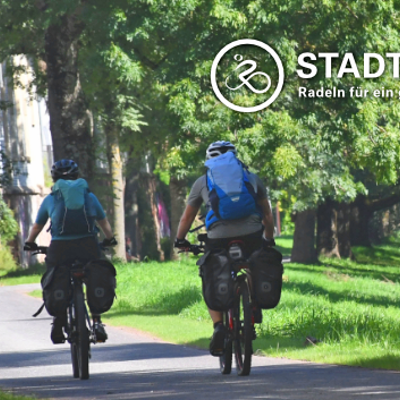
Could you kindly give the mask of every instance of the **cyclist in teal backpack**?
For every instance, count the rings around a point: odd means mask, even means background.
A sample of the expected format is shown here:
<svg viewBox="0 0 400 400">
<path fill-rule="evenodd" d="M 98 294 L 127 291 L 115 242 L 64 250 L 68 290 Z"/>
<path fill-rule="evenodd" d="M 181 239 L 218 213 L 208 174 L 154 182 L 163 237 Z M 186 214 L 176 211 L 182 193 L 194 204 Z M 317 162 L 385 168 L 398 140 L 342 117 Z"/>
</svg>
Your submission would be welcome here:
<svg viewBox="0 0 400 400">
<path fill-rule="evenodd" d="M 51 223 L 50 230 L 52 237 L 45 261 L 48 269 L 72 263 L 77 259 L 86 262 L 101 258 L 101 252 L 97 237 L 97 222 L 105 236 L 103 245 L 112 246 L 117 244 L 110 225 L 102 207 L 95 195 L 90 192 L 86 181 L 79 178 L 79 172 L 78 165 L 72 160 L 61 159 L 52 166 L 51 173 L 54 184 L 52 191 L 44 200 L 40 208 L 35 222 L 25 243 L 24 250 L 33 251 L 38 248 L 35 241 L 50 217 Z M 63 331 L 66 315 L 61 315 L 54 318 L 51 335 L 53 343 L 64 343 L 65 339 Z M 99 315 L 92 315 L 95 330 L 98 341 L 105 341 L 107 336 Z"/>
<path fill-rule="evenodd" d="M 183 249 L 190 247 L 190 243 L 185 238 L 203 202 L 207 208 L 207 212 L 205 224 L 207 230 L 206 251 L 219 248 L 227 248 L 230 242 L 241 239 L 249 255 L 262 247 L 268 247 L 276 245 L 273 238 L 274 228 L 273 218 L 265 187 L 258 176 L 248 171 L 247 167 L 236 157 L 237 153 L 235 146 L 231 143 L 226 141 L 218 141 L 211 144 L 206 151 L 206 163 L 207 173 L 196 180 L 191 189 L 186 207 L 180 221 L 175 242 L 175 247 Z M 225 329 L 222 323 L 222 312 L 208 309 L 213 322 L 214 330 L 210 345 L 210 353 L 214 356 L 221 356 L 223 352 Z"/>
</svg>

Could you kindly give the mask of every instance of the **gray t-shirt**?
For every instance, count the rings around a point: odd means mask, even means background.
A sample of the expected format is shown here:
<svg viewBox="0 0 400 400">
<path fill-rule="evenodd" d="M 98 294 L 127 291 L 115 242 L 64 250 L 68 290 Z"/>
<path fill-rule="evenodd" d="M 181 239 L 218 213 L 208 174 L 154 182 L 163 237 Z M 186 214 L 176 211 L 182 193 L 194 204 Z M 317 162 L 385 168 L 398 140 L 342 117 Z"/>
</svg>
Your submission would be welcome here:
<svg viewBox="0 0 400 400">
<path fill-rule="evenodd" d="M 211 239 L 215 239 L 241 236 L 251 234 L 260 231 L 262 228 L 262 222 L 261 218 L 257 213 L 244 218 L 232 220 L 221 220 L 213 223 L 208 231 L 208 237 Z M 191 189 L 187 202 L 188 205 L 199 208 L 203 202 L 207 205 L 207 213 L 210 209 L 209 200 L 209 194 L 206 182 L 206 175 L 203 175 L 195 181 Z M 266 189 L 258 176 L 249 172 L 248 178 L 255 190 L 258 199 L 261 200 L 267 198 L 267 194 Z"/>
</svg>

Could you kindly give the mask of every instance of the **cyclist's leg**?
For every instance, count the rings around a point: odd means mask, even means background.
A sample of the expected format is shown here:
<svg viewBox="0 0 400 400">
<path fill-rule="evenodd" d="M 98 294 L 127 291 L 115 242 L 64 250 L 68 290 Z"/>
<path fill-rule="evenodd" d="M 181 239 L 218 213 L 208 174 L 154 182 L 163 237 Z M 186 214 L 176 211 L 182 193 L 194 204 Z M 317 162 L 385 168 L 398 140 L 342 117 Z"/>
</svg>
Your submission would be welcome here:
<svg viewBox="0 0 400 400">
<path fill-rule="evenodd" d="M 55 241 L 51 241 L 50 245 L 47 251 L 47 254 L 45 259 L 47 270 L 55 268 L 58 266 L 62 265 L 65 258 L 68 253 L 68 244 L 66 244 L 64 240 L 57 240 Z M 50 335 L 51 339 L 54 344 L 60 344 L 65 342 L 65 337 L 63 332 L 63 328 L 66 324 L 66 313 L 64 314 L 53 317 L 53 321 Z"/>
<path fill-rule="evenodd" d="M 103 258 L 103 254 L 95 237 L 88 237 L 83 239 L 83 240 L 76 244 L 77 250 L 81 255 L 80 260 L 85 263 L 90 261 Z M 96 335 L 97 342 L 104 342 L 109 338 L 102 323 L 100 314 L 92 314 L 93 326 L 94 331 Z"/>
<path fill-rule="evenodd" d="M 246 257 L 248 257 L 254 252 L 262 247 L 262 230 L 251 234 L 243 236 L 239 239 L 243 241 L 246 254 Z M 255 323 L 262 323 L 262 310 L 254 304 L 252 310 Z"/>
<path fill-rule="evenodd" d="M 209 313 L 213 323 L 213 335 L 211 339 L 209 350 L 210 350 L 211 355 L 220 357 L 223 353 L 224 349 L 224 342 L 226 334 L 225 328 L 223 324 L 223 319 L 222 312 L 212 310 L 208 308 Z M 220 248 L 226 248 L 229 242 L 224 238 L 219 239 L 206 239 L 206 245 L 205 250 L 206 252 L 213 249 Z"/>
</svg>

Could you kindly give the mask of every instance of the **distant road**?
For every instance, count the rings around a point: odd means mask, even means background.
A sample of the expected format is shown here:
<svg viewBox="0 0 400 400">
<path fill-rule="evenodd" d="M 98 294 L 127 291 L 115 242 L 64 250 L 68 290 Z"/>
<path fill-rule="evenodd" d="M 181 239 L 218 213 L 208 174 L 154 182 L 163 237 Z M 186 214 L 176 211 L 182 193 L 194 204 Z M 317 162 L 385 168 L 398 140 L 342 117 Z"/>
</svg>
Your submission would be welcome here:
<svg viewBox="0 0 400 400">
<path fill-rule="evenodd" d="M 250 377 L 239 378 L 234 372 L 228 376 L 220 375 L 218 368 L 218 359 L 212 357 L 205 351 L 166 343 L 127 329 L 106 327 L 110 338 L 105 344 L 98 344 L 92 347 L 91 376 L 88 381 L 72 379 L 69 348 L 66 344 L 54 346 L 49 340 L 51 318 L 44 312 L 36 319 L 30 317 L 41 304 L 39 300 L 30 297 L 23 293 L 35 289 L 38 285 L 25 285 L 14 287 L 0 287 L 0 388 L 10 389 L 19 394 L 34 394 L 38 397 L 67 400 L 127 400 L 140 399 L 239 400 L 260 399 L 317 400 L 373 400 L 400 399 L 400 374 L 396 372 L 313 364 L 304 362 L 260 357 L 255 357 Z"/>
</svg>

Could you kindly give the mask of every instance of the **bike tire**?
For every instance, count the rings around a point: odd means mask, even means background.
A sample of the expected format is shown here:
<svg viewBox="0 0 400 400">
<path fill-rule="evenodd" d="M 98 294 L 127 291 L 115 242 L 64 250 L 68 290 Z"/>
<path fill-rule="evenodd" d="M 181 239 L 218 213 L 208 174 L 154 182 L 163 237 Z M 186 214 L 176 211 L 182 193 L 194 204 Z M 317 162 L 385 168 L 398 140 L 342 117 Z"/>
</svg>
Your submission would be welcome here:
<svg viewBox="0 0 400 400">
<path fill-rule="evenodd" d="M 78 352 L 79 378 L 83 380 L 89 379 L 89 346 L 90 348 L 89 333 L 86 323 L 86 313 L 83 292 L 81 286 L 75 286 L 75 316 L 77 324 L 77 346 Z"/>
<path fill-rule="evenodd" d="M 233 318 L 234 322 L 234 345 L 236 364 L 237 374 L 240 376 L 245 376 L 249 375 L 251 368 L 251 360 L 253 351 L 252 346 L 253 335 L 252 316 L 252 312 L 248 286 L 247 287 L 247 282 L 243 281 L 239 287 L 239 298 L 234 310 L 234 314 Z"/>
<path fill-rule="evenodd" d="M 75 324 L 76 318 L 72 314 L 72 310 L 69 310 L 69 318 L 68 327 L 70 334 L 70 345 L 71 357 L 73 373 L 73 377 L 75 378 L 79 378 L 79 372 L 78 351 L 78 347 L 75 334 L 77 333 L 76 322 Z"/>
<path fill-rule="evenodd" d="M 223 312 L 223 324 L 225 328 L 226 332 L 226 336 L 224 346 L 224 354 L 220 358 L 220 370 L 222 374 L 230 374 L 232 365 L 232 336 L 229 321 L 229 312 Z"/>
</svg>

